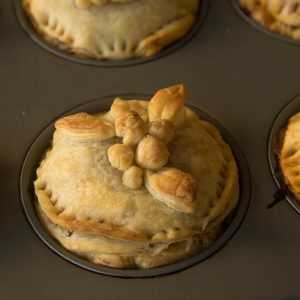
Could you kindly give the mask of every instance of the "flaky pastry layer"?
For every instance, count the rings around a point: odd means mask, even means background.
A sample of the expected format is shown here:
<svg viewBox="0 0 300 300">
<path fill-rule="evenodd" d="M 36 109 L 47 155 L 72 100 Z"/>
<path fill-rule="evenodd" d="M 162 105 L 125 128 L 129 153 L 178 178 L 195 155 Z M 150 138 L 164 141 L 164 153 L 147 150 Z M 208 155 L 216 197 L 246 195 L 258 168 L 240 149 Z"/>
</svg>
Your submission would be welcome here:
<svg viewBox="0 0 300 300">
<path fill-rule="evenodd" d="M 222 232 L 221 227 L 212 228 L 201 236 L 195 236 L 185 240 L 172 243 L 154 243 L 126 241 L 119 240 L 98 236 L 69 231 L 54 224 L 50 221 L 42 211 L 38 208 L 42 222 L 51 235 L 65 248 L 81 257 L 85 258 L 93 263 L 115 268 L 138 268 L 147 269 L 174 263 L 182 259 L 192 255 L 204 248 L 208 247 Z"/>
</svg>

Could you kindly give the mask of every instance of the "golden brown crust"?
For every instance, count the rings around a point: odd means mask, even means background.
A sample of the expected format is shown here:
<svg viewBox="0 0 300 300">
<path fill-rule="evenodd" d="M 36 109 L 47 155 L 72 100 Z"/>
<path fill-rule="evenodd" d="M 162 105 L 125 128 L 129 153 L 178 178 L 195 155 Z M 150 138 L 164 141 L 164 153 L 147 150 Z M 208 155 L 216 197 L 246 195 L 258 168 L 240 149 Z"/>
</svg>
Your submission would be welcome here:
<svg viewBox="0 0 300 300">
<path fill-rule="evenodd" d="M 150 135 L 145 136 L 137 146 L 136 155 L 136 161 L 139 166 L 143 168 L 153 170 L 157 170 L 161 168 L 167 164 L 169 156 L 169 152 L 167 146 L 163 142 L 156 138 Z"/>
<path fill-rule="evenodd" d="M 76 136 L 86 136 L 88 139 L 93 137 L 98 139 L 102 141 L 111 138 L 115 136 L 115 131 L 113 125 L 86 113 L 79 113 L 62 118 L 55 122 L 55 128 L 62 131 L 66 134 Z"/>
<path fill-rule="evenodd" d="M 188 109 L 185 110 L 188 122 L 191 122 L 191 124 L 195 124 L 198 129 L 197 121 L 201 123 L 201 127 L 204 128 L 219 145 L 220 149 L 224 149 L 224 154 L 226 154 L 226 148 L 224 143 L 221 138 L 219 133 L 213 126 L 206 122 L 199 121 L 194 113 L 193 113 Z M 222 195 L 222 192 L 226 186 L 229 179 L 234 181 L 237 176 L 237 171 L 234 163 L 229 163 L 234 159 L 230 151 L 230 155 L 226 155 L 226 159 L 227 163 L 223 168 L 226 172 L 222 171 L 226 175 L 222 175 L 220 185 L 218 198 Z M 189 230 L 186 231 L 182 229 L 174 235 L 173 234 L 172 228 L 166 228 L 165 231 L 169 233 L 169 229 L 171 230 L 170 235 L 159 232 L 152 234 L 149 238 L 157 241 L 162 240 L 167 240 L 170 238 L 172 239 L 183 238 L 189 234 Z M 237 189 L 233 189 L 234 185 L 230 185 L 226 194 L 228 196 L 222 198 L 225 203 L 227 201 L 231 203 L 231 207 L 234 207 L 236 197 L 232 195 L 238 195 Z M 222 217 L 223 211 L 219 209 L 215 212 L 213 214 L 209 214 L 206 220 L 206 224 L 213 221 L 214 217 L 216 219 L 221 215 Z M 126 236 L 128 230 L 123 227 L 125 233 L 122 236 Z M 83 231 L 86 230 L 86 224 L 83 224 L 82 229 Z M 234 178 L 223 178 L 228 174 Z M 61 214 L 59 217 L 63 219 L 66 214 Z M 195 130 L 193 129 L 187 129 L 186 133 Z M 43 175 L 44 171 L 39 173 L 38 171 L 39 177 Z M 188 157 L 194 157 L 194 155 L 187 154 Z M 114 231 L 111 231 L 111 236 L 114 236 Z M 180 146 L 178 154 L 180 153 L 182 148 Z M 75 230 L 80 230 L 78 225 Z M 228 167 L 232 171 L 228 173 Z M 67 215 L 67 219 L 69 219 L 71 215 Z M 50 198 L 48 200 L 51 205 Z M 120 226 L 120 230 L 122 230 L 122 226 Z M 234 199 L 233 202 L 229 199 Z M 221 208 L 225 206 L 220 205 Z M 227 213 L 223 216 L 226 217 Z M 186 147 L 190 147 L 187 144 Z M 201 190 L 199 194 L 202 194 Z M 201 134 L 201 131 L 198 133 Z M 177 154 L 174 155 L 177 157 Z M 44 162 L 41 164 L 44 165 Z M 238 183 L 235 184 L 238 185 Z"/>
<path fill-rule="evenodd" d="M 196 122 L 200 122 L 202 127 L 208 132 L 215 141 L 217 141 L 221 149 L 225 149 L 225 153 L 227 152 L 221 137 L 217 130 L 209 123 L 198 120 L 195 114 L 188 109 L 185 110 L 188 122 L 189 122 L 198 126 Z M 227 161 L 226 166 L 230 166 L 231 172 L 224 173 L 234 177 L 232 179 L 229 177 L 224 180 L 222 174 L 222 182 L 220 183 L 219 194 L 218 198 L 226 186 L 229 179 L 234 181 L 237 177 L 237 171 L 235 167 L 235 163 L 229 163 L 234 159 L 230 151 L 230 155 L 226 155 L 227 159 L 225 160 Z M 176 236 L 183 238 L 189 234 L 188 232 L 184 233 L 185 232 L 182 228 L 181 231 L 176 233 L 176 235 L 170 234 L 170 236 L 161 232 L 158 232 L 152 236 L 149 236 L 149 238 L 157 241 L 177 238 Z M 233 208 L 237 198 L 232 195 L 238 195 L 237 189 L 233 189 L 234 185 L 230 185 L 227 193 L 224 194 L 228 196 L 222 198 L 225 203 L 227 201 L 231 203 L 231 207 Z M 216 219 L 223 214 L 223 211 L 219 209 L 212 214 L 208 214 L 206 221 L 206 225 L 210 222 L 212 222 L 214 218 Z M 115 233 L 119 236 L 128 236 L 128 238 L 133 235 L 127 233 L 127 229 L 123 228 L 124 230 L 123 234 Z M 83 224 L 82 229 L 84 232 L 86 229 L 86 224 Z M 114 231 L 111 231 L 111 236 L 115 235 Z M 76 230 L 79 230 L 80 225 L 76 226 Z M 62 219 L 64 219 L 63 214 L 59 216 Z M 44 173 L 38 172 L 39 176 L 40 176 Z M 51 204 L 50 198 L 47 203 Z M 227 215 L 227 212 L 224 216 L 224 219 Z M 166 229 L 166 232 L 169 232 L 169 229 Z M 189 128 L 187 132 L 191 132 Z M 227 171 L 227 167 L 223 168 Z M 220 205 L 220 209 L 224 206 Z M 110 225 L 107 227 L 115 227 Z M 119 229 L 122 230 L 122 225 Z M 232 197 L 233 201 L 230 200 Z M 62 220 L 63 223 L 66 221 Z M 78 220 L 78 225 L 80 222 Z M 235 184 L 238 185 L 238 183 Z M 180 235 L 177 234 L 180 233 Z"/>
<path fill-rule="evenodd" d="M 146 124 L 148 121 L 148 110 L 147 112 L 148 106 L 149 101 L 137 100 L 133 100 L 127 101 L 120 98 L 116 98 L 112 104 L 111 108 L 109 112 L 110 117 L 114 122 L 118 116 L 123 113 L 132 111 L 138 113 L 142 119 Z"/>
<path fill-rule="evenodd" d="M 209 122 L 201 120 L 200 122 L 207 131 L 216 141 L 223 150 L 226 161 L 223 167 L 221 175 L 220 187 L 217 197 L 218 201 L 212 207 L 203 224 L 203 228 L 209 227 L 213 226 L 213 227 L 217 226 L 222 223 L 227 216 L 232 212 L 238 201 L 239 189 L 239 174 L 237 165 L 233 154 L 230 148 L 223 140 L 217 128 Z"/>
<path fill-rule="evenodd" d="M 175 85 L 168 88 L 162 89 L 157 92 L 150 101 L 148 110 L 149 116 L 149 120 L 150 122 L 163 120 L 167 120 L 173 122 L 177 126 L 181 126 L 184 122 L 184 104 L 187 98 L 187 94 L 186 87 L 182 84 L 178 84 L 180 85 Z"/>
<path fill-rule="evenodd" d="M 113 144 L 108 150 L 108 158 L 112 166 L 113 167 L 119 169 L 120 171 L 124 171 L 131 167 L 133 165 L 134 159 L 134 153 L 131 147 L 127 145 L 121 144 Z"/>
<path fill-rule="evenodd" d="M 137 242 L 120 241 L 102 237 L 96 237 L 75 232 L 69 232 L 62 228 L 50 222 L 48 218 L 44 214 L 38 206 L 39 215 L 42 221 L 49 232 L 67 249 L 81 256 L 94 263 L 116 268 L 152 268 L 172 263 L 189 256 L 206 247 L 220 235 L 222 231 L 218 228 L 213 228 L 206 232 L 202 237 L 198 236 L 192 237 L 185 241 L 181 241 L 170 244 L 148 244 Z"/>
<path fill-rule="evenodd" d="M 139 143 L 146 134 L 147 132 L 147 127 L 145 123 L 141 117 L 140 118 L 139 114 L 133 111 L 128 111 L 130 112 L 123 112 L 119 114 L 118 115 L 115 121 L 116 134 L 120 137 L 123 137 L 123 143 L 129 145 L 135 145 Z"/>
<path fill-rule="evenodd" d="M 143 241 L 148 238 L 145 234 L 128 231 L 121 226 L 106 223 L 101 220 L 97 222 L 93 220 L 77 220 L 76 218 L 66 217 L 61 216 L 62 211 L 56 208 L 50 200 L 46 192 L 38 187 L 38 182 L 36 182 L 35 187 L 35 192 L 38 198 L 41 208 L 50 221 L 66 229 L 73 231 L 87 232 L 87 233 L 106 236 L 110 237 L 111 236 L 123 240 Z"/>
<path fill-rule="evenodd" d="M 177 169 L 173 168 L 162 168 L 159 172 L 155 173 L 147 170 L 146 177 L 146 186 L 149 192 L 153 195 L 155 199 L 161 201 L 170 207 L 181 212 L 188 213 L 194 213 L 194 199 L 196 187 L 196 183 L 193 177 L 189 174 Z"/>
<path fill-rule="evenodd" d="M 285 133 L 283 140 L 282 147 L 280 151 L 279 159 L 280 165 L 283 175 L 285 182 L 289 188 L 293 193 L 298 200 L 300 200 L 300 133 L 299 135 L 300 129 L 300 114 L 298 113 L 292 117 L 289 121 Z"/>
<path fill-rule="evenodd" d="M 154 121 L 150 123 L 149 128 L 149 134 L 159 139 L 165 143 L 167 144 L 171 142 L 174 137 L 175 133 L 175 129 L 174 125 L 171 121 L 165 120 L 157 120 L 159 121 Z"/>
<path fill-rule="evenodd" d="M 192 26 L 195 22 L 196 18 L 194 15 L 188 15 L 178 20 L 176 20 L 166 26 L 160 30 L 144 39 L 139 45 L 137 49 L 137 53 L 141 53 L 142 56 L 149 57 L 153 56 L 161 51 L 165 47 L 186 35 Z"/>
</svg>

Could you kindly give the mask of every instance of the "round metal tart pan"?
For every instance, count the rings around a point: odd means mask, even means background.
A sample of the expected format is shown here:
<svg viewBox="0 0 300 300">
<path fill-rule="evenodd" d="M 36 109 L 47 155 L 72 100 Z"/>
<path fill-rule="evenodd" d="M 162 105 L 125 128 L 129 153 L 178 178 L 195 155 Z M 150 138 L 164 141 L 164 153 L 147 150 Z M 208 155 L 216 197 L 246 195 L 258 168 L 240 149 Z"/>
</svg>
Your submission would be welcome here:
<svg viewBox="0 0 300 300">
<path fill-rule="evenodd" d="M 300 41 L 298 41 L 289 37 L 271 30 L 257 22 L 250 16 L 240 7 L 239 0 L 229 0 L 233 2 L 232 3 L 238 15 L 244 19 L 247 23 L 251 25 L 258 30 L 274 38 L 276 38 L 282 41 L 299 46 L 300 46 Z"/>
<path fill-rule="evenodd" d="M 224 222 L 224 233 L 214 242 L 207 248 L 195 255 L 170 265 L 145 270 L 135 269 L 126 270 L 122 269 L 116 269 L 93 264 L 73 254 L 65 249 L 47 233 L 40 221 L 35 210 L 35 197 L 33 187 L 33 182 L 36 177 L 35 173 L 41 158 L 50 145 L 54 129 L 54 121 L 44 128 L 30 146 L 25 158 L 20 175 L 20 198 L 27 218 L 33 229 L 43 242 L 51 249 L 60 256 L 72 263 L 87 270 L 102 274 L 119 277 L 132 278 L 141 278 L 165 275 L 177 272 L 192 266 L 205 260 L 222 248 L 233 236 L 240 226 L 245 217 L 249 206 L 251 195 L 251 180 L 247 162 L 243 154 L 229 133 L 219 123 L 197 108 L 191 107 L 201 118 L 210 122 L 216 126 L 220 131 L 224 139 L 231 147 L 239 167 L 240 183 L 240 198 L 237 207 L 230 217 Z M 109 110 L 112 102 L 117 96 L 111 95 L 87 102 L 72 109 L 59 116 L 81 112 L 95 113 Z M 124 94 L 120 96 L 125 99 L 149 99 L 149 95 L 141 94 Z"/>
<path fill-rule="evenodd" d="M 284 133 L 289 119 L 298 112 L 300 112 L 300 94 L 293 99 L 289 103 L 283 107 L 275 119 L 270 130 L 267 147 L 269 165 L 272 176 L 275 182 L 278 189 L 274 195 L 274 200 L 273 205 L 285 199 L 286 199 L 291 206 L 295 209 L 298 214 L 300 214 L 300 202 L 289 189 L 286 185 L 279 164 L 278 155 L 281 148 L 281 144 L 282 138 Z"/>
<path fill-rule="evenodd" d="M 201 27 L 208 12 L 209 6 L 209 0 L 201 0 L 200 8 L 197 16 L 197 20 L 192 29 L 182 38 L 161 50 L 158 54 L 148 58 L 136 58 L 121 60 L 110 60 L 100 59 L 82 58 L 73 54 L 69 51 L 60 49 L 54 45 L 48 42 L 36 31 L 27 15 L 22 6 L 21 0 L 14 0 L 16 12 L 17 17 L 22 27 L 36 44 L 40 46 L 51 53 L 67 60 L 82 64 L 101 67 L 123 67 L 132 66 L 145 63 L 159 59 L 174 52 L 183 46 L 193 38 Z"/>
</svg>

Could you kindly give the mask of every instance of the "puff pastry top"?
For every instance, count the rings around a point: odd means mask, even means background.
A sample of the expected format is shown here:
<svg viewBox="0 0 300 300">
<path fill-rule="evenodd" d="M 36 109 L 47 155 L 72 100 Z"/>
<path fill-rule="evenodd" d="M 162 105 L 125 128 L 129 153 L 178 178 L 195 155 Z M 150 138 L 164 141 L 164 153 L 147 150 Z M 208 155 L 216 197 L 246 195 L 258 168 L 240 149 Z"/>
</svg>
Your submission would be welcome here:
<svg viewBox="0 0 300 300">
<path fill-rule="evenodd" d="M 110 111 L 93 116 L 79 114 L 63 118 L 57 121 L 52 147 L 47 153 L 37 171 L 37 179 L 35 183 L 35 191 L 42 210 L 52 223 L 69 230 L 127 240 L 164 242 L 181 240 L 201 232 L 208 227 L 219 225 L 235 206 L 238 198 L 238 173 L 236 163 L 229 146 L 224 142 L 217 129 L 212 125 L 198 118 L 180 99 L 184 99 L 184 86 L 175 86 L 156 93 L 150 102 L 138 100 L 128 101 L 117 99 Z M 137 145 L 124 145 L 120 137 L 116 137 L 111 129 L 115 127 L 117 114 L 130 110 L 136 113 L 151 120 L 155 111 L 155 121 L 167 120 L 177 126 L 172 139 L 167 143 L 148 134 L 144 139 L 151 139 L 149 149 L 137 150 L 145 146 L 142 139 Z M 146 164 L 148 152 L 152 149 L 154 140 L 154 149 L 161 146 L 166 150 L 154 151 L 160 164 L 153 168 Z M 93 130 L 100 127 L 103 132 L 103 123 L 110 134 L 94 135 L 90 140 L 80 133 L 87 128 Z M 145 157 L 139 161 L 139 152 Z M 149 121 L 144 121 L 149 129 Z M 168 94 L 173 95 L 173 102 Z M 133 160 L 132 150 L 136 155 Z M 145 184 L 143 179 L 145 174 Z"/>
<path fill-rule="evenodd" d="M 22 0 L 25 8 L 32 20 L 36 28 L 45 38 L 61 47 L 66 48 L 79 55 L 99 59 L 123 59 L 137 56 L 148 57 L 154 55 L 166 46 L 185 35 L 194 24 L 200 0 L 137 0 L 133 1 L 121 0 Z"/>
<path fill-rule="evenodd" d="M 57 121 L 55 124 L 57 131 L 61 131 L 67 136 L 71 136 L 90 139 L 93 138 L 99 140 L 104 140 L 109 139 L 115 136 L 115 130 L 111 123 L 105 121 L 95 117 L 86 113 L 79 113 L 74 115 L 66 117 Z"/>
</svg>

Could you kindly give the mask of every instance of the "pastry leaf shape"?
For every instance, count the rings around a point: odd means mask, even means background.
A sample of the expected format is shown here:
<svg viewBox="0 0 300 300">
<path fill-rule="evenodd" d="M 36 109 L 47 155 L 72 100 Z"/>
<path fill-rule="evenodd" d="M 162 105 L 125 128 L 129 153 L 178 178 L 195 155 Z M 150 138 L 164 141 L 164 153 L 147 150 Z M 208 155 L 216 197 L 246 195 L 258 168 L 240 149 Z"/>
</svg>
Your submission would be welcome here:
<svg viewBox="0 0 300 300">
<path fill-rule="evenodd" d="M 194 213 L 194 198 L 196 190 L 196 183 L 193 177 L 189 174 L 174 168 L 165 168 L 156 173 L 149 171 L 146 172 L 146 186 L 148 190 L 153 196 L 156 199 L 162 202 L 171 208 L 179 211 L 185 213 Z"/>
</svg>

